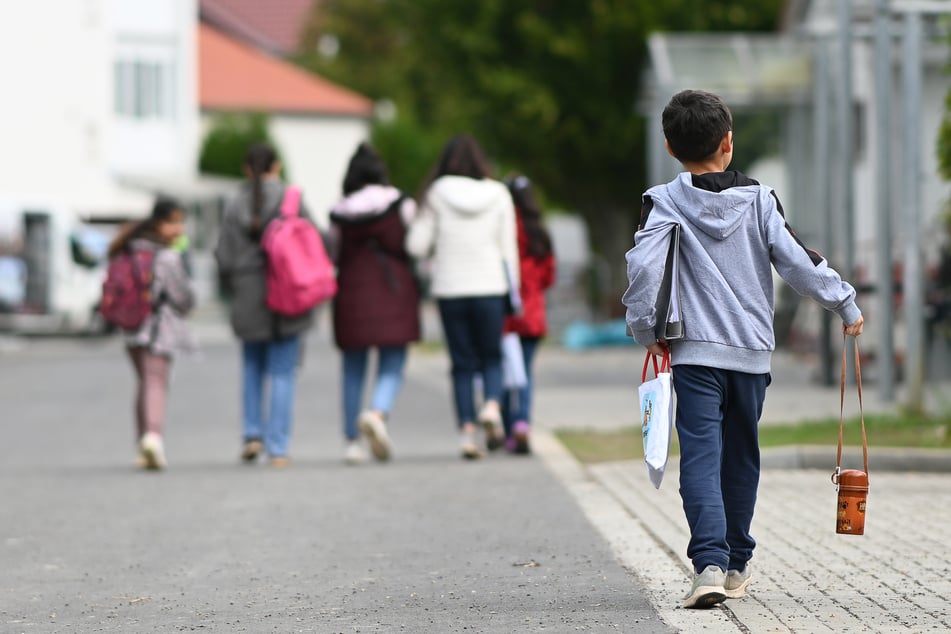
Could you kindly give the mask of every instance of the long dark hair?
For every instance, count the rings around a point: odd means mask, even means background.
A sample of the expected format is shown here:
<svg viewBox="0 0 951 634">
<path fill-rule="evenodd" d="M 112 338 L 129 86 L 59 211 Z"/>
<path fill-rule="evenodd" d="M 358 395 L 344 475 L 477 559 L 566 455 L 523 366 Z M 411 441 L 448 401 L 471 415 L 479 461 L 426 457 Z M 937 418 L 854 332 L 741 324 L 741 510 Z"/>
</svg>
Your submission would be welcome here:
<svg viewBox="0 0 951 634">
<path fill-rule="evenodd" d="M 552 243 L 550 235 L 542 221 L 542 212 L 534 195 L 530 180 L 521 174 L 513 177 L 506 178 L 505 182 L 511 193 L 517 213 L 521 219 L 528 239 L 528 253 L 536 257 L 546 257 L 552 253 Z"/>
<path fill-rule="evenodd" d="M 492 174 L 489 162 L 483 150 L 473 136 L 464 133 L 455 135 L 445 145 L 436 164 L 428 177 L 420 189 L 419 198 L 422 199 L 434 181 L 443 175 L 455 175 L 478 179 L 489 178 Z"/>
<path fill-rule="evenodd" d="M 260 236 L 263 226 L 262 210 L 263 204 L 262 177 L 272 170 L 277 159 L 277 153 L 269 143 L 259 142 L 251 145 L 246 152 L 244 164 L 248 171 L 252 189 L 252 201 L 250 233 L 254 236 Z"/>
<path fill-rule="evenodd" d="M 347 172 L 343 182 L 343 194 L 348 195 L 368 185 L 373 184 L 388 185 L 387 169 L 382 158 L 368 143 L 360 143 L 349 163 Z"/>
<path fill-rule="evenodd" d="M 142 221 L 128 224 L 121 229 L 111 243 L 108 252 L 110 258 L 127 249 L 133 240 L 143 238 L 158 241 L 156 228 L 158 224 L 170 219 L 174 213 L 183 210 L 182 206 L 176 199 L 160 194 L 155 201 L 150 216 Z"/>
</svg>

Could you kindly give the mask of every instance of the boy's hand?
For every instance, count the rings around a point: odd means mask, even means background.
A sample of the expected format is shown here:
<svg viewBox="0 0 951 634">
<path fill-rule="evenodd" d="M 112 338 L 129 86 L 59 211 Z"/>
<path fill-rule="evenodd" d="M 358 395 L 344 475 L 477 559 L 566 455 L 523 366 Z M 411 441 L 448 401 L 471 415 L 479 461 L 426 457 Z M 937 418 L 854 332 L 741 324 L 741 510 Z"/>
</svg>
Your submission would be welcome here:
<svg viewBox="0 0 951 634">
<path fill-rule="evenodd" d="M 843 324 L 843 332 L 847 335 L 855 337 L 859 336 L 863 331 L 864 318 L 861 315 L 853 324 L 849 325 Z"/>
<path fill-rule="evenodd" d="M 668 345 L 666 341 L 659 341 L 655 343 L 648 346 L 647 348 L 650 353 L 656 356 L 663 356 L 667 349 Z"/>
</svg>

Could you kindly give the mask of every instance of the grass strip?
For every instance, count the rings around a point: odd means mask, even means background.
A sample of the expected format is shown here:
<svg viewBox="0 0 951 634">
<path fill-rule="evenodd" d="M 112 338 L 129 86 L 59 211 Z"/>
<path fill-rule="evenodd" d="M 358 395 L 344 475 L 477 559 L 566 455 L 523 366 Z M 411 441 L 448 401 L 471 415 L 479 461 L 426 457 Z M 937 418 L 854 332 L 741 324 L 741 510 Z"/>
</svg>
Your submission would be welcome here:
<svg viewBox="0 0 951 634">
<path fill-rule="evenodd" d="M 908 415 L 870 415 L 865 418 L 869 447 L 884 447 L 951 449 L 951 414 L 945 416 L 931 417 Z M 641 429 L 633 426 L 614 430 L 568 429 L 555 431 L 555 435 L 581 462 L 590 463 L 643 458 L 643 445 Z M 759 433 L 761 447 L 774 447 L 804 445 L 816 445 L 834 447 L 837 441 L 839 420 L 822 420 L 795 424 L 760 426 Z M 854 417 L 845 421 L 844 442 L 846 446 L 856 446 L 861 444 L 861 426 L 859 417 Z M 671 456 L 680 454 L 675 431 L 671 446 Z"/>
</svg>

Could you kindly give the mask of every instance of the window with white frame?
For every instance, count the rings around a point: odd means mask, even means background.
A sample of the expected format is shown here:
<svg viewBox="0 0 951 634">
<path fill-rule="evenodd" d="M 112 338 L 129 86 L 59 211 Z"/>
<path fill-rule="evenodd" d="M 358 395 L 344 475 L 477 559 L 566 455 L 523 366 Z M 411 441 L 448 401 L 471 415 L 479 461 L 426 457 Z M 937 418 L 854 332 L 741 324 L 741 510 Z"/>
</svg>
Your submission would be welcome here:
<svg viewBox="0 0 951 634">
<path fill-rule="evenodd" d="M 114 61 L 114 102 L 115 112 L 121 116 L 136 119 L 175 119 L 175 68 L 173 63 L 142 58 L 124 58 Z"/>
</svg>

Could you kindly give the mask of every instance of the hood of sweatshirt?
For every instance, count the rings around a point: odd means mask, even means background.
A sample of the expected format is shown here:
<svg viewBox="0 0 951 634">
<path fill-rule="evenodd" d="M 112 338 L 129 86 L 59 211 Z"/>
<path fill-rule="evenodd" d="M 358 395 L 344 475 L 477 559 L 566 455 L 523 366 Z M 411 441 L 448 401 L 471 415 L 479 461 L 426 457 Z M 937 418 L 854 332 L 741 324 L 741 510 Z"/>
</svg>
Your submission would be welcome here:
<svg viewBox="0 0 951 634">
<path fill-rule="evenodd" d="M 399 190 L 395 187 L 376 184 L 372 184 L 364 187 L 339 200 L 332 209 L 332 213 L 343 217 L 352 218 L 364 217 L 379 214 L 387 210 L 401 195 Z"/>
<path fill-rule="evenodd" d="M 510 195 L 507 188 L 502 183 L 488 178 L 478 179 L 453 175 L 446 175 L 434 180 L 427 195 L 435 202 L 444 204 L 462 214 L 477 214 L 493 207 L 504 197 Z"/>
<path fill-rule="evenodd" d="M 718 186 L 726 186 L 721 191 L 713 191 L 695 186 L 692 174 L 684 172 L 667 185 L 670 196 L 681 214 L 704 233 L 716 240 L 724 240 L 734 232 L 742 223 L 744 216 L 753 209 L 761 188 L 756 185 L 732 185 L 718 182 Z M 729 177 L 731 172 L 720 174 L 718 180 Z"/>
</svg>

